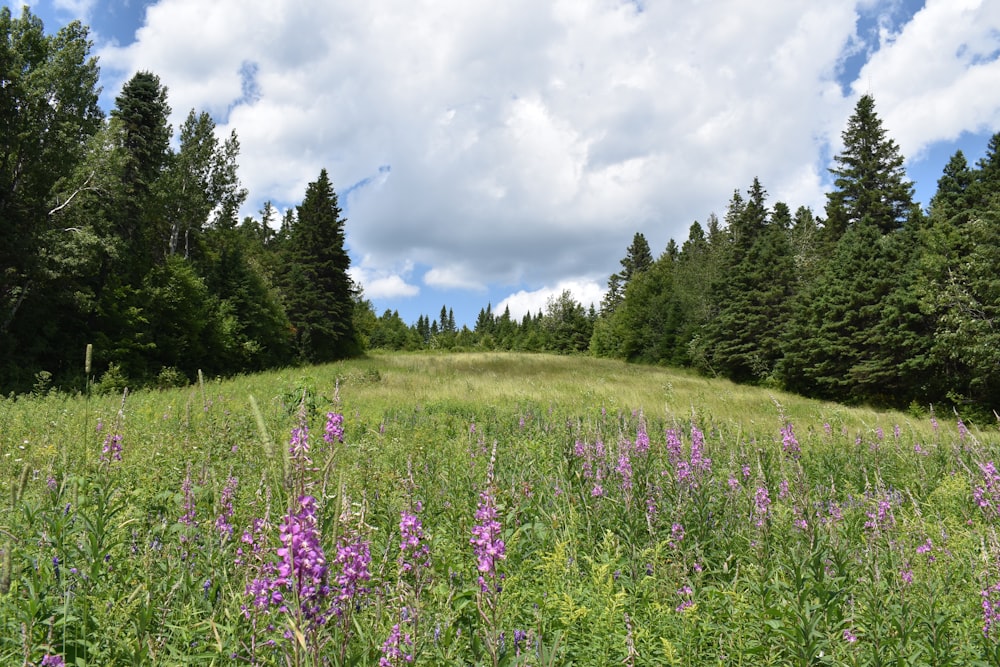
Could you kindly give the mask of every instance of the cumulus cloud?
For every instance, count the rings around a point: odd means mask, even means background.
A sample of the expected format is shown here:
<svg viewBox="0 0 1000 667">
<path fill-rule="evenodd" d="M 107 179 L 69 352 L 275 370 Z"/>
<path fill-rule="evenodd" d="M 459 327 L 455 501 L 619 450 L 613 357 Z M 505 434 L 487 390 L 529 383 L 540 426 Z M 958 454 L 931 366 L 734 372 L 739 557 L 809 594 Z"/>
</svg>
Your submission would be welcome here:
<svg viewBox="0 0 1000 667">
<path fill-rule="evenodd" d="M 854 87 L 858 93 L 871 92 L 875 97 L 879 112 L 904 154 L 915 159 L 934 141 L 954 139 L 966 131 L 993 130 L 1000 127 L 1000 97 L 987 91 L 1000 90 L 1000 4 L 986 0 L 927 0 L 926 5 L 904 26 L 883 36 L 885 46 L 872 56 L 862 70 Z"/>
<path fill-rule="evenodd" d="M 547 287 L 531 291 L 521 290 L 503 299 L 492 312 L 499 314 L 509 308 L 512 319 L 519 320 L 529 313 L 533 315 L 545 311 L 550 300 L 560 297 L 565 290 L 572 295 L 573 299 L 588 309 L 593 305 L 597 310 L 604 293 L 604 286 L 593 281 L 585 280 L 567 280 L 561 281 L 553 287 Z"/>
<path fill-rule="evenodd" d="M 727 202 L 734 188 L 745 189 L 758 176 L 773 200 L 822 207 L 830 145 L 836 142 L 856 99 L 838 79 L 846 59 L 858 48 L 879 48 L 857 81 L 873 81 L 879 104 L 905 151 L 975 124 L 996 124 L 996 97 L 973 93 L 996 87 L 996 2 L 934 0 L 900 31 L 883 22 L 879 46 L 864 45 L 857 35 L 858 9 L 876 13 L 881 2 L 721 1 L 710 3 L 639 3 L 611 0 L 515 0 L 477 4 L 461 0 L 387 0 L 329 3 L 318 0 L 162 0 L 150 7 L 134 44 L 100 51 L 107 87 L 114 90 L 138 68 L 156 71 L 168 87 L 177 124 L 191 107 L 213 112 L 223 133 L 235 128 L 241 141 L 241 175 L 251 194 L 247 212 L 256 211 L 264 199 L 294 204 L 325 166 L 346 207 L 348 244 L 365 259 L 366 292 L 411 295 L 418 286 L 479 291 L 486 286 L 529 287 L 510 298 L 514 304 L 557 289 L 567 277 L 602 286 L 636 231 L 644 232 L 655 252 Z M 395 266 L 427 266 L 423 277 L 403 276 Z"/>
</svg>

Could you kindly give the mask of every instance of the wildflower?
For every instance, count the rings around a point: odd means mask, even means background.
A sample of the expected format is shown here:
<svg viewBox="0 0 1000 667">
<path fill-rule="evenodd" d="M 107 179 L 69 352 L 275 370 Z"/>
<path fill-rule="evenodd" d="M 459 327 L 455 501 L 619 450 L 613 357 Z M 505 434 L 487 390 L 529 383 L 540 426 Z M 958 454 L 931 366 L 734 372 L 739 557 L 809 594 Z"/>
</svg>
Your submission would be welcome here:
<svg viewBox="0 0 1000 667">
<path fill-rule="evenodd" d="M 289 453 L 293 461 L 303 461 L 308 462 L 309 447 L 308 438 L 308 426 L 302 422 L 299 426 L 292 429 L 289 444 Z"/>
<path fill-rule="evenodd" d="M 110 461 L 122 461 L 122 435 L 119 433 L 109 433 L 106 437 L 103 445 L 100 460 L 105 462 Z"/>
<path fill-rule="evenodd" d="M 404 662 L 409 663 L 413 662 L 414 658 L 412 651 L 413 640 L 410 634 L 402 634 L 400 626 L 397 622 L 393 627 L 388 637 L 383 644 L 381 649 L 382 655 L 379 661 L 379 667 L 394 667 Z"/>
<path fill-rule="evenodd" d="M 933 548 L 932 540 L 929 537 L 925 542 L 916 548 L 916 552 L 919 554 L 925 554 L 930 552 Z"/>
<path fill-rule="evenodd" d="M 635 442 L 635 449 L 637 453 L 644 454 L 648 452 L 650 444 L 650 441 L 646 430 L 645 421 L 640 419 Z"/>
<path fill-rule="evenodd" d="M 370 580 L 371 576 L 369 568 L 371 562 L 370 547 L 369 543 L 356 536 L 352 536 L 343 539 L 337 550 L 337 555 L 335 561 L 340 567 L 340 574 L 336 577 L 339 588 L 337 599 L 339 606 L 338 612 L 342 612 L 354 600 L 368 591 L 364 584 Z"/>
<path fill-rule="evenodd" d="M 677 590 L 677 595 L 683 599 L 675 609 L 675 611 L 679 613 L 691 608 L 694 604 L 692 599 L 693 591 L 690 586 L 686 585 Z"/>
<path fill-rule="evenodd" d="M 183 498 L 183 513 L 179 519 L 179 523 L 188 526 L 194 526 L 196 522 L 195 520 L 196 514 L 195 501 L 193 493 L 191 473 L 189 465 L 184 481 L 182 482 L 181 491 Z M 182 541 L 186 540 L 182 535 Z"/>
<path fill-rule="evenodd" d="M 983 615 L 984 622 L 983 627 L 983 637 L 990 638 L 994 628 L 1000 619 L 1000 581 L 983 589 L 981 592 Z"/>
<path fill-rule="evenodd" d="M 505 559 L 505 544 L 501 537 L 501 529 L 495 504 L 495 500 L 489 491 L 485 491 L 480 494 L 480 501 L 475 516 L 477 523 L 472 530 L 473 537 L 469 541 L 473 547 L 477 560 L 477 568 L 480 573 L 479 582 L 483 591 L 487 590 L 486 577 L 492 579 L 496 577 L 496 561 Z"/>
<path fill-rule="evenodd" d="M 758 527 L 763 527 L 765 521 L 768 513 L 771 500 L 766 486 L 761 486 L 756 489 L 754 500 L 754 508 L 753 512 L 755 519 L 755 525 Z"/>
<path fill-rule="evenodd" d="M 323 623 L 321 604 L 331 591 L 327 583 L 327 563 L 320 541 L 316 518 L 316 500 L 311 496 L 301 496 L 298 501 L 298 511 L 287 514 L 279 527 L 279 538 L 282 546 L 275 551 L 280 560 L 277 566 L 277 577 L 274 581 L 274 586 L 294 593 L 294 598 L 300 602 L 300 608 L 305 618 Z"/>
<path fill-rule="evenodd" d="M 400 530 L 401 536 L 399 561 L 402 572 L 409 572 L 419 567 L 427 568 L 431 566 L 428 545 L 424 542 L 425 537 L 418 513 L 422 509 L 422 505 L 418 501 L 413 512 L 401 511 Z"/>
<path fill-rule="evenodd" d="M 40 663 L 41 667 L 62 667 L 66 664 L 62 656 L 51 654 L 47 654 L 42 659 Z"/>
<path fill-rule="evenodd" d="M 793 432 L 793 426 L 790 422 L 781 428 L 782 440 L 782 449 L 786 457 L 792 460 L 799 460 L 801 453 L 800 446 Z"/>
<path fill-rule="evenodd" d="M 1000 474 L 997 470 L 992 461 L 978 464 L 983 477 L 983 485 L 975 488 L 973 492 L 974 499 L 981 509 L 986 513 L 992 515 L 996 515 L 1000 510 Z"/>
<path fill-rule="evenodd" d="M 964 443 L 969 436 L 971 434 L 960 417 L 957 421 L 957 427 L 960 441 Z"/>
<path fill-rule="evenodd" d="M 670 428 L 666 432 L 666 447 L 668 459 L 671 465 L 676 468 L 681 461 L 682 457 L 682 446 L 679 432 L 675 429 Z"/>
<path fill-rule="evenodd" d="M 619 457 L 615 470 L 621 477 L 621 487 L 623 491 L 627 492 L 631 490 L 632 486 L 632 478 L 633 472 L 630 459 L 627 450 L 623 449 Z"/>
<path fill-rule="evenodd" d="M 848 643 L 854 643 L 858 641 L 858 637 L 849 629 L 845 629 L 843 632 L 843 639 Z"/>
<path fill-rule="evenodd" d="M 230 522 L 233 515 L 233 498 L 238 482 L 238 478 L 231 476 L 227 479 L 226 484 L 223 489 L 220 499 L 220 511 L 215 523 L 216 528 L 223 537 L 231 537 L 233 533 L 233 527 Z"/>
<path fill-rule="evenodd" d="M 696 426 L 692 425 L 691 430 L 691 449 L 690 464 L 692 469 L 701 473 L 710 474 L 711 470 L 712 460 L 703 454 L 704 446 L 704 435 Z"/>
<path fill-rule="evenodd" d="M 779 499 L 785 499 L 789 494 L 789 483 L 787 479 L 783 479 L 779 485 Z"/>
<path fill-rule="evenodd" d="M 730 490 L 734 491 L 739 488 L 740 484 L 739 480 L 732 476 L 730 476 L 727 481 L 728 487 L 729 485 Z"/>
<path fill-rule="evenodd" d="M 674 549 L 678 548 L 680 544 L 683 540 L 685 535 L 685 530 L 683 525 L 679 523 L 673 523 L 671 530 L 671 537 L 669 541 L 669 546 Z"/>
<path fill-rule="evenodd" d="M 873 531 L 877 531 L 892 527 L 894 524 L 894 517 L 892 513 L 892 503 L 891 499 L 888 495 L 884 494 L 877 500 L 874 510 L 870 509 L 866 514 L 869 520 L 865 522 L 864 527 Z"/>
<path fill-rule="evenodd" d="M 904 584 L 908 586 L 912 584 L 913 580 L 913 574 L 912 570 L 908 567 L 901 570 L 900 575 L 901 579 Z"/>
<path fill-rule="evenodd" d="M 342 443 L 344 435 L 343 422 L 343 415 L 335 412 L 328 412 L 326 416 L 327 418 L 324 435 L 324 440 L 331 444 L 335 441 Z"/>
</svg>

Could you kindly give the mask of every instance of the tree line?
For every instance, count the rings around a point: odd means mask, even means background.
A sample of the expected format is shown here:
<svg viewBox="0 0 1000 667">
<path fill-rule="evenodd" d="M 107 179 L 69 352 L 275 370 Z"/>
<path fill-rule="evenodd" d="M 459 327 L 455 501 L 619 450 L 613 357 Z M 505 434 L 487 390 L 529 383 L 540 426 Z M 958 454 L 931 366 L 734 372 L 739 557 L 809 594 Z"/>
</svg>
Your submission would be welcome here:
<svg viewBox="0 0 1000 667">
<path fill-rule="evenodd" d="M 1000 408 L 1000 133 L 990 140 L 984 157 L 971 166 L 960 151 L 949 160 L 926 212 L 915 203 L 899 149 L 882 126 L 871 96 L 861 97 L 843 133 L 843 151 L 834 158 L 833 185 L 823 213 L 770 201 L 759 179 L 732 194 L 721 220 L 713 214 L 654 256 L 643 234 L 636 233 L 598 308 L 585 308 L 566 291 L 520 319 L 483 307 L 473 327 L 457 327 L 450 308 L 407 324 L 391 309 L 379 315 L 348 274 L 350 259 L 344 245 L 344 218 L 326 170 L 307 186 L 301 204 L 281 213 L 267 203 L 256 217 L 237 218 L 248 195 L 237 177 L 239 142 L 235 133 L 220 138 L 210 114 L 192 110 L 174 135 L 166 89 L 153 72 L 139 72 L 124 85 L 108 115 L 98 107 L 98 67 L 85 26 L 74 22 L 50 36 L 28 8 L 18 17 L 2 7 L 0 18 L 0 392 L 83 387 L 92 377 L 108 388 L 138 384 L 167 385 L 188 382 L 200 372 L 222 375 L 345 358 L 372 349 L 488 349 L 581 353 L 696 369 L 704 373 L 838 401 L 902 407 L 946 403 L 985 411 Z M 93 367 L 84 366 L 83 349 L 93 348 Z"/>
<path fill-rule="evenodd" d="M 655 259 L 644 234 L 636 233 L 618 272 L 610 276 L 599 312 L 586 312 L 567 292 L 550 301 L 545 311 L 516 323 L 508 315 L 481 311 L 474 330 L 428 336 L 425 323 L 408 328 L 389 310 L 373 326 L 372 343 L 396 349 L 445 344 L 493 349 L 535 349 L 562 352 L 586 350 L 598 356 L 687 368 L 739 382 L 782 388 L 808 396 L 847 403 L 924 409 L 934 405 L 988 414 L 1000 408 L 1000 132 L 989 140 L 984 157 L 971 166 L 960 150 L 948 161 L 926 212 L 914 201 L 913 183 L 906 179 L 903 156 L 880 122 L 872 96 L 865 95 L 858 102 L 842 135 L 844 150 L 834 158 L 833 185 L 822 216 L 801 205 L 794 210 L 784 202 L 769 203 L 766 190 L 756 178 L 745 191 L 734 191 L 721 220 L 712 213 L 703 225 L 695 220 L 681 244 L 672 239 Z"/>
</svg>

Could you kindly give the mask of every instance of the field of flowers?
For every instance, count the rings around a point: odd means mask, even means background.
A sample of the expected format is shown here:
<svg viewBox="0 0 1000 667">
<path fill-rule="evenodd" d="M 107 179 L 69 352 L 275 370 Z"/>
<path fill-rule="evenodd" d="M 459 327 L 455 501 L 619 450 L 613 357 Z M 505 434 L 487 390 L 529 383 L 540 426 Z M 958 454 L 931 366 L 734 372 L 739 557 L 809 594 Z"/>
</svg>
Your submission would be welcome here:
<svg viewBox="0 0 1000 667">
<path fill-rule="evenodd" d="M 0 480 L 7 489 L 0 516 L 0 665 L 208 664 L 213 665 L 1000 665 L 1000 471 L 996 424 L 972 425 L 954 415 L 863 413 L 754 390 L 758 408 L 741 416 L 725 409 L 731 385 L 702 383 L 696 394 L 662 369 L 637 369 L 584 359 L 546 361 L 542 371 L 515 355 L 432 357 L 408 375 L 394 356 L 247 381 L 205 382 L 188 389 L 113 396 L 41 396 L 0 400 Z M 480 393 L 480 384 L 509 387 L 504 395 Z M 656 386 L 654 401 L 631 384 Z"/>
</svg>

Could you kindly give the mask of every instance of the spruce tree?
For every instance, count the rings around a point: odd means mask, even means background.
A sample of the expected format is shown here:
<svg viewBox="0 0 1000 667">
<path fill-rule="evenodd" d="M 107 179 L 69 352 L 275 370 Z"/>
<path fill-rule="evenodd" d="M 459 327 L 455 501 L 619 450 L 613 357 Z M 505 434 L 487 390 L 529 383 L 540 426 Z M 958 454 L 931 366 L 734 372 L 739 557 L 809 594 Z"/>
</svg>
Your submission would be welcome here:
<svg viewBox="0 0 1000 667">
<path fill-rule="evenodd" d="M 324 168 L 316 181 L 308 185 L 303 202 L 298 206 L 296 219 L 290 231 L 287 277 L 284 297 L 289 318 L 294 328 L 300 356 L 306 361 L 320 363 L 356 355 L 361 351 L 354 328 L 353 319 L 355 288 L 348 273 L 350 259 L 345 249 L 344 223 L 337 197 Z"/>
<path fill-rule="evenodd" d="M 874 99 L 868 94 L 860 98 L 842 136 L 845 149 L 833 159 L 837 166 L 829 170 L 834 177 L 834 190 L 827 195 L 827 226 L 833 241 L 839 238 L 849 226 L 867 218 L 883 234 L 900 228 L 913 212 L 913 183 L 905 179 L 904 159 L 895 143 L 888 135 L 875 111 Z"/>
</svg>

